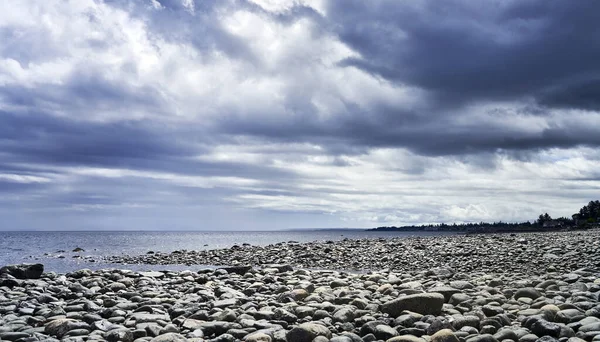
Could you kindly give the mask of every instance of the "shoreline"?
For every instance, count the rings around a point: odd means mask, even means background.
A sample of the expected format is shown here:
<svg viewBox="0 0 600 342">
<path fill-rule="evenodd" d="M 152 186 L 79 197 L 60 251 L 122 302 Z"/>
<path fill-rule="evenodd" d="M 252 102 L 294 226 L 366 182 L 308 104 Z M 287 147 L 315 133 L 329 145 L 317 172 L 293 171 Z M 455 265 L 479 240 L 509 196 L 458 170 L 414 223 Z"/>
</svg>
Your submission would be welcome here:
<svg viewBox="0 0 600 342">
<path fill-rule="evenodd" d="M 222 260 L 231 260 L 230 266 L 194 271 L 129 271 L 124 263 L 118 268 L 95 270 L 82 269 L 64 274 L 42 273 L 41 266 L 19 266 L 0 275 L 0 340 L 85 342 L 90 341 L 160 342 L 171 341 L 256 342 L 311 341 L 356 342 L 567 342 L 600 341 L 600 267 L 598 255 L 599 231 L 589 231 L 584 234 L 563 235 L 534 233 L 486 235 L 347 240 L 304 243 L 280 243 L 267 246 L 242 246 L 216 250 Z M 330 266 L 358 262 L 366 268 L 359 272 L 332 270 Z M 191 256 L 198 252 L 180 251 L 165 256 L 152 254 L 158 261 Z M 325 254 L 330 256 L 319 270 L 303 268 L 297 265 L 317 261 Z M 389 260 L 414 254 L 412 259 L 401 259 L 396 268 L 385 267 L 385 252 Z M 302 259 L 291 259 L 298 252 L 313 254 Z M 342 254 L 350 251 L 354 253 L 353 257 Z M 522 264 L 514 260 L 527 258 Z M 267 263 L 274 260 L 290 262 Z"/>
<path fill-rule="evenodd" d="M 168 253 L 150 251 L 141 255 L 124 255 L 104 257 L 104 261 L 119 265 L 195 265 L 234 266 L 238 265 L 259 266 L 274 264 L 288 264 L 296 268 L 313 269 L 332 269 L 350 271 L 368 271 L 386 269 L 394 271 L 413 271 L 437 267 L 448 267 L 460 271 L 469 272 L 475 270 L 498 273 L 520 271 L 539 274 L 556 271 L 565 272 L 584 267 L 600 267 L 600 229 L 584 231 L 573 231 L 477 234 L 457 234 L 434 236 L 409 236 L 382 238 L 344 239 L 337 241 L 318 241 L 299 243 L 292 241 L 278 243 L 264 246 L 236 245 L 229 248 L 202 250 L 178 250 Z"/>
</svg>

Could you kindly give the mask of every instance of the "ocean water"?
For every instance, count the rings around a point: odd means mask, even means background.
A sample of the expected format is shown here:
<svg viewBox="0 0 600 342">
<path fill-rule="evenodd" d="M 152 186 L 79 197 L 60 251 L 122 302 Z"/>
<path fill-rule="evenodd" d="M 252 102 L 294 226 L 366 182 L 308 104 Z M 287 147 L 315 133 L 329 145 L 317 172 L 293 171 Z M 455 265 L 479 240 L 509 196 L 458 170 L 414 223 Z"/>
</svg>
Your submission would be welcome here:
<svg viewBox="0 0 600 342">
<path fill-rule="evenodd" d="M 349 239 L 447 235 L 453 233 L 433 232 L 378 232 L 358 230 L 313 230 L 309 231 L 299 231 L 209 232 L 205 231 L 191 232 L 124 231 L 60 232 L 0 232 L 0 266 L 21 263 L 41 263 L 45 265 L 45 270 L 63 273 L 85 268 L 95 269 L 108 268 L 121 268 L 135 270 L 194 270 L 214 266 L 212 265 L 135 265 L 109 264 L 101 261 L 103 256 L 128 254 L 133 255 L 144 254 L 151 250 L 157 252 L 171 252 L 175 250 L 197 250 L 227 248 L 237 244 L 247 243 L 261 246 L 290 241 L 304 242 Z M 78 247 L 85 251 L 77 253 L 72 250 Z"/>
</svg>

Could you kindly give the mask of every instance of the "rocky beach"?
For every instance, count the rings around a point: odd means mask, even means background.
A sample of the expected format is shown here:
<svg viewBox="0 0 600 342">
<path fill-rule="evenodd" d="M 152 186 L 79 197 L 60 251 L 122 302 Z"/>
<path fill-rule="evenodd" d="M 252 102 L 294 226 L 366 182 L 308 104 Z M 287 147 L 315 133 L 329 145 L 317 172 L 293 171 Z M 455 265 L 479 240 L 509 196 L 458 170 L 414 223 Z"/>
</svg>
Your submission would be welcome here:
<svg viewBox="0 0 600 342">
<path fill-rule="evenodd" d="M 1 268 L 0 273 L 0 340 L 15 341 L 230 341 L 328 341 L 341 342 L 364 341 L 417 342 L 554 342 L 600 341 L 600 231 L 593 230 L 577 232 L 467 235 L 439 237 L 346 240 L 305 243 L 286 242 L 262 247 L 241 245 L 225 249 L 202 251 L 177 250 L 169 254 L 151 250 L 145 255 L 109 257 L 109 261 L 122 263 L 120 268 L 93 271 L 86 269 L 64 274 L 45 272 L 42 265 L 23 265 Z M 134 272 L 125 269 L 132 263 L 160 265 L 180 264 L 219 266 L 193 271 Z"/>
<path fill-rule="evenodd" d="M 105 261 L 122 264 L 182 265 L 248 265 L 257 266 L 273 264 L 284 264 L 299 268 L 357 271 L 388 269 L 394 271 L 418 271 L 438 267 L 447 267 L 464 272 L 478 271 L 482 272 L 542 274 L 546 272 L 566 272 L 584 267 L 600 267 L 600 230 L 539 233 L 486 234 L 362 239 L 344 239 L 340 241 L 317 241 L 308 243 L 284 242 L 265 246 L 235 245 L 231 248 L 195 251 L 191 250 L 178 250 L 168 253 L 149 251 L 144 255 L 120 256 L 107 257 Z"/>
</svg>

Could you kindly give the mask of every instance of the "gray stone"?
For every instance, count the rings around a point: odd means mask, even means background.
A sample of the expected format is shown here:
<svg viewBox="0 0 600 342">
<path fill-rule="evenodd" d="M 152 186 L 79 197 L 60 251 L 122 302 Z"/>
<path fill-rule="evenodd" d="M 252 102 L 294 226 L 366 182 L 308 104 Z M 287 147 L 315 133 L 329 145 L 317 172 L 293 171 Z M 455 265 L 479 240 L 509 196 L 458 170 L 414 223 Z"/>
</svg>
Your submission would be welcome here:
<svg viewBox="0 0 600 342">
<path fill-rule="evenodd" d="M 397 330 L 387 325 L 380 324 L 375 326 L 373 333 L 379 340 L 387 340 L 393 337 L 398 336 L 398 334 Z"/>
<path fill-rule="evenodd" d="M 31 334 L 23 332 L 1 332 L 0 335 L 0 340 L 9 341 L 17 341 L 15 340 L 30 338 Z"/>
<path fill-rule="evenodd" d="M 550 322 L 543 320 L 537 320 L 531 327 L 531 331 L 535 334 L 539 336 L 546 336 L 559 337 L 561 329 L 559 325 L 555 323 Z"/>
<path fill-rule="evenodd" d="M 65 319 L 57 319 L 50 322 L 45 326 L 44 332 L 49 335 L 55 336 L 61 338 L 71 330 L 80 329 L 85 329 L 89 331 L 91 327 L 87 323 L 71 319 L 63 318 Z"/>
<path fill-rule="evenodd" d="M 527 288 L 522 288 L 516 291 L 514 295 L 514 299 L 525 298 L 535 299 L 540 298 L 542 294 L 536 289 L 531 287 L 525 287 Z"/>
<path fill-rule="evenodd" d="M 175 333 L 168 333 L 166 334 L 160 335 L 150 340 L 150 342 L 186 342 L 189 340 L 183 336 L 179 334 Z"/>
<path fill-rule="evenodd" d="M 495 337 L 489 334 L 483 334 L 475 336 L 466 339 L 466 342 L 499 342 Z"/>
<path fill-rule="evenodd" d="M 381 307 L 381 311 L 388 314 L 393 317 L 398 317 L 402 312 L 406 310 L 425 315 L 431 314 L 436 315 L 441 313 L 441 310 L 444 303 L 444 296 L 439 293 L 424 293 L 422 294 L 417 294 L 401 297 L 384 303 Z"/>
<path fill-rule="evenodd" d="M 249 342 L 271 342 L 272 340 L 271 336 L 268 335 L 262 332 L 257 332 L 247 335 L 244 339 L 244 341 Z"/>
<path fill-rule="evenodd" d="M 431 336 L 431 342 L 459 342 L 459 340 L 457 336 L 449 329 L 443 329 L 436 332 L 436 333 Z"/>
<path fill-rule="evenodd" d="M 118 328 L 120 329 L 115 329 L 108 331 L 105 335 L 105 339 L 109 342 L 132 342 L 134 339 L 133 333 L 131 330 L 124 328 Z"/>
<path fill-rule="evenodd" d="M 581 326 L 578 330 L 579 332 L 583 332 L 600 331 L 600 322 L 594 322 L 596 323 L 592 323 Z"/>
<path fill-rule="evenodd" d="M 400 335 L 402 336 L 397 336 L 387 340 L 386 342 L 424 342 L 426 341 L 422 338 L 416 336 L 410 335 Z"/>
<path fill-rule="evenodd" d="M 506 328 L 500 330 L 493 335 L 498 341 L 506 340 L 519 341 L 517 334 L 513 329 Z"/>
<path fill-rule="evenodd" d="M 0 275 L 6 274 L 18 279 L 39 279 L 43 273 L 44 269 L 43 264 L 20 264 L 16 265 L 8 265 L 0 268 Z"/>
<path fill-rule="evenodd" d="M 318 336 L 323 336 L 329 338 L 331 337 L 331 333 L 329 329 L 321 324 L 313 323 L 303 323 L 291 329 L 286 335 L 287 340 L 290 342 L 310 342 Z"/>
</svg>

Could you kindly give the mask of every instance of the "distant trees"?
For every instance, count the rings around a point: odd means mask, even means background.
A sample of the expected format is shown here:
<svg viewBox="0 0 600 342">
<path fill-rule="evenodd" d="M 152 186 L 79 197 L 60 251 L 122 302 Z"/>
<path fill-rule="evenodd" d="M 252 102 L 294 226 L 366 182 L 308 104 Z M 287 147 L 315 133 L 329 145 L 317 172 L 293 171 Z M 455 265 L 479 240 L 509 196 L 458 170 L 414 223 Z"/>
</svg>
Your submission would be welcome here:
<svg viewBox="0 0 600 342">
<path fill-rule="evenodd" d="M 600 200 L 595 200 L 597 201 L 590 201 L 587 206 L 582 207 L 579 211 L 579 219 L 583 222 L 592 223 L 596 223 L 600 217 Z"/>
<path fill-rule="evenodd" d="M 548 222 L 552 220 L 551 216 L 547 213 L 540 215 L 537 221 L 537 223 L 539 226 L 543 226 L 545 222 Z"/>
<path fill-rule="evenodd" d="M 398 227 L 394 226 L 374 228 L 370 230 L 389 231 L 416 231 L 425 230 L 448 231 L 527 231 L 531 230 L 536 231 L 542 228 L 545 230 L 550 229 L 559 229 L 576 226 L 580 228 L 589 228 L 600 223 L 600 200 L 591 201 L 570 218 L 562 217 L 554 219 L 547 213 L 541 214 L 535 222 L 506 223 L 501 221 L 490 223 L 485 222 L 453 224 L 449 225 L 445 223 L 437 224 L 404 226 Z"/>
</svg>

